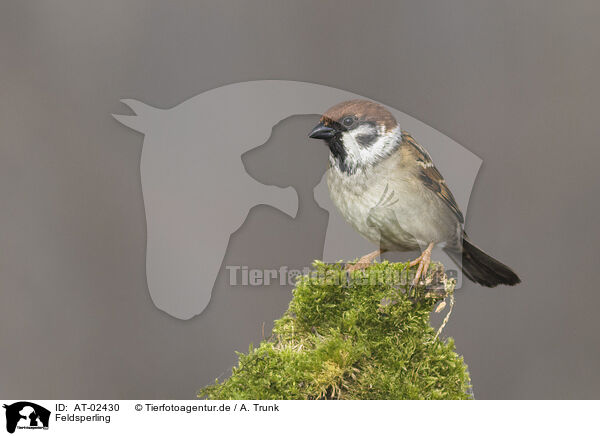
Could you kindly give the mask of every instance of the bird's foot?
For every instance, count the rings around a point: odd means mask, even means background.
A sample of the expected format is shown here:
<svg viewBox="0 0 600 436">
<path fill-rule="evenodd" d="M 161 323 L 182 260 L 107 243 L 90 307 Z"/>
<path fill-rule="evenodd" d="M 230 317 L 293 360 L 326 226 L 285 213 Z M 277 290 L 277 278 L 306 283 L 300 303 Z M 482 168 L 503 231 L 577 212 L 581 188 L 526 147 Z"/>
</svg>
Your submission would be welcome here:
<svg viewBox="0 0 600 436">
<path fill-rule="evenodd" d="M 348 272 L 365 269 L 384 251 L 382 250 L 377 250 L 362 257 L 354 264 L 347 264 L 345 268 Z"/>
<path fill-rule="evenodd" d="M 414 278 L 412 285 L 415 286 L 419 283 L 421 277 L 426 277 L 427 271 L 429 267 L 431 260 L 431 255 L 434 243 L 430 243 L 426 249 L 422 253 L 419 257 L 409 263 L 409 267 L 414 267 L 412 266 L 418 265 L 417 271 Z"/>
</svg>

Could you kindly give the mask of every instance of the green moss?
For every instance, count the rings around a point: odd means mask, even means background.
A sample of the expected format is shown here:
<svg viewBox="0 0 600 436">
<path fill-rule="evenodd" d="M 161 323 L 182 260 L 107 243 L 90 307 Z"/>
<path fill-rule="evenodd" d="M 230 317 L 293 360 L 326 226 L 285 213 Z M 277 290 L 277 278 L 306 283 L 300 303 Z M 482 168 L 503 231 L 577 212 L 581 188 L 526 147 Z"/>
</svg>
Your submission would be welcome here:
<svg viewBox="0 0 600 436">
<path fill-rule="evenodd" d="M 289 309 L 274 325 L 273 336 L 256 347 L 251 346 L 247 354 L 238 353 L 239 362 L 228 379 L 202 389 L 198 396 L 213 399 L 468 399 L 470 384 L 469 374 L 461 356 L 456 354 L 453 339 L 440 340 L 429 323 L 429 316 L 435 304 L 454 290 L 454 282 L 446 279 L 441 266 L 432 264 L 426 290 L 422 285 L 413 290 L 408 284 L 415 272 L 405 264 L 386 262 L 375 264 L 363 271 L 352 272 L 350 281 L 341 264 L 331 265 L 315 262 L 313 274 L 299 278 Z"/>
</svg>

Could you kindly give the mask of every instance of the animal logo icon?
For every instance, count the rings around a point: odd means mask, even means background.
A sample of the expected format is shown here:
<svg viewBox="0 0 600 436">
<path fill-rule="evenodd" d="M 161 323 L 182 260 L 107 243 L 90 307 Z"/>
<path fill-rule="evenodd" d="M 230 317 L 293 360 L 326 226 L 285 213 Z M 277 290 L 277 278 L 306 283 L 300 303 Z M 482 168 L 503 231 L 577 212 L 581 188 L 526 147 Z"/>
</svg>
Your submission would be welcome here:
<svg viewBox="0 0 600 436">
<path fill-rule="evenodd" d="M 14 433 L 17 428 L 30 429 L 47 429 L 49 426 L 49 421 L 51 412 L 45 408 L 35 403 L 25 401 L 21 401 L 8 405 L 4 404 L 6 419 L 6 429 L 8 433 Z"/>
<path fill-rule="evenodd" d="M 241 155 L 264 144 L 270 138 L 273 127 L 281 121 L 294 115 L 319 114 L 337 102 L 364 97 L 341 89 L 310 83 L 280 80 L 259 80 L 228 85 L 202 93 L 170 109 L 158 109 L 133 99 L 120 100 L 136 114 L 132 115 L 113 115 L 119 122 L 144 135 L 140 165 L 141 180 L 147 226 L 146 273 L 149 291 L 155 305 L 176 318 L 189 319 L 201 313 L 207 306 L 231 236 L 244 222 L 251 208 L 260 204 L 271 205 L 294 218 L 299 204 L 294 188 L 267 185 L 249 175 L 242 164 Z M 464 210 L 481 162 L 478 157 L 434 129 L 397 110 L 390 108 L 400 123 L 432 145 L 431 149 Z M 368 245 L 343 220 L 329 199 L 324 179 L 314 190 L 317 203 L 329 212 L 329 223 L 325 237 L 323 260 L 336 261 L 363 252 Z M 452 168 L 456 159 L 460 159 L 460 166 Z"/>
</svg>

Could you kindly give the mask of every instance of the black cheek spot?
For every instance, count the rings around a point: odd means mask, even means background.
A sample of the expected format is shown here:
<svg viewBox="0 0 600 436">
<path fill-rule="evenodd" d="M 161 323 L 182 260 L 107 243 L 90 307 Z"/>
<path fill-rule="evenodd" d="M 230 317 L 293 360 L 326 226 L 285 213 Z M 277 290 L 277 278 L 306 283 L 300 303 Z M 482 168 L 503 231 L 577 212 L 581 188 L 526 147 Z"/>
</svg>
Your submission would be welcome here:
<svg viewBox="0 0 600 436">
<path fill-rule="evenodd" d="M 358 135 L 356 136 L 356 140 L 361 146 L 366 148 L 372 146 L 375 141 L 378 135 L 374 134 L 361 134 L 363 135 Z"/>
</svg>

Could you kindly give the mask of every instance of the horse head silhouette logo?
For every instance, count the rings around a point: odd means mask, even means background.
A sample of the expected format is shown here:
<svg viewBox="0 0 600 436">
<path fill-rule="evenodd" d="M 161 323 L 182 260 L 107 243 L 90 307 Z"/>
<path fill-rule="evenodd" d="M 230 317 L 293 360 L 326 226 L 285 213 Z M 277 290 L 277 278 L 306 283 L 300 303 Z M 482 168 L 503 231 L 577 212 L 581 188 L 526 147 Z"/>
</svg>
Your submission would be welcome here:
<svg viewBox="0 0 600 436">
<path fill-rule="evenodd" d="M 6 417 L 6 428 L 9 433 L 14 433 L 17 427 L 21 428 L 36 429 L 47 429 L 49 426 L 49 420 L 51 412 L 45 408 L 34 403 L 25 401 L 21 401 L 8 405 L 4 405 Z"/>
<path fill-rule="evenodd" d="M 240 160 L 242 154 L 265 143 L 277 123 L 293 115 L 306 114 L 319 114 L 337 102 L 364 97 L 340 89 L 309 83 L 289 81 L 262 80 L 232 84 L 205 92 L 169 109 L 158 109 L 132 99 L 121 100 L 134 111 L 136 115 L 112 115 L 121 123 L 145 135 L 140 165 L 147 229 L 146 274 L 151 297 L 157 307 L 177 318 L 188 319 L 202 312 L 209 303 L 216 276 L 220 269 L 230 235 L 242 225 L 251 207 L 260 204 L 270 204 L 293 217 L 297 209 L 297 198 L 293 189 L 266 185 L 250 177 Z M 460 145 L 428 126 L 397 110 L 390 108 L 403 126 L 426 142 L 456 195 L 464 212 L 481 160 Z M 330 220 L 325 239 L 325 260 L 337 260 L 365 252 L 366 243 L 342 220 L 327 196 L 323 182 L 314 190 L 319 205 L 330 212 Z M 456 160 L 460 158 L 460 167 L 452 167 Z"/>
</svg>

